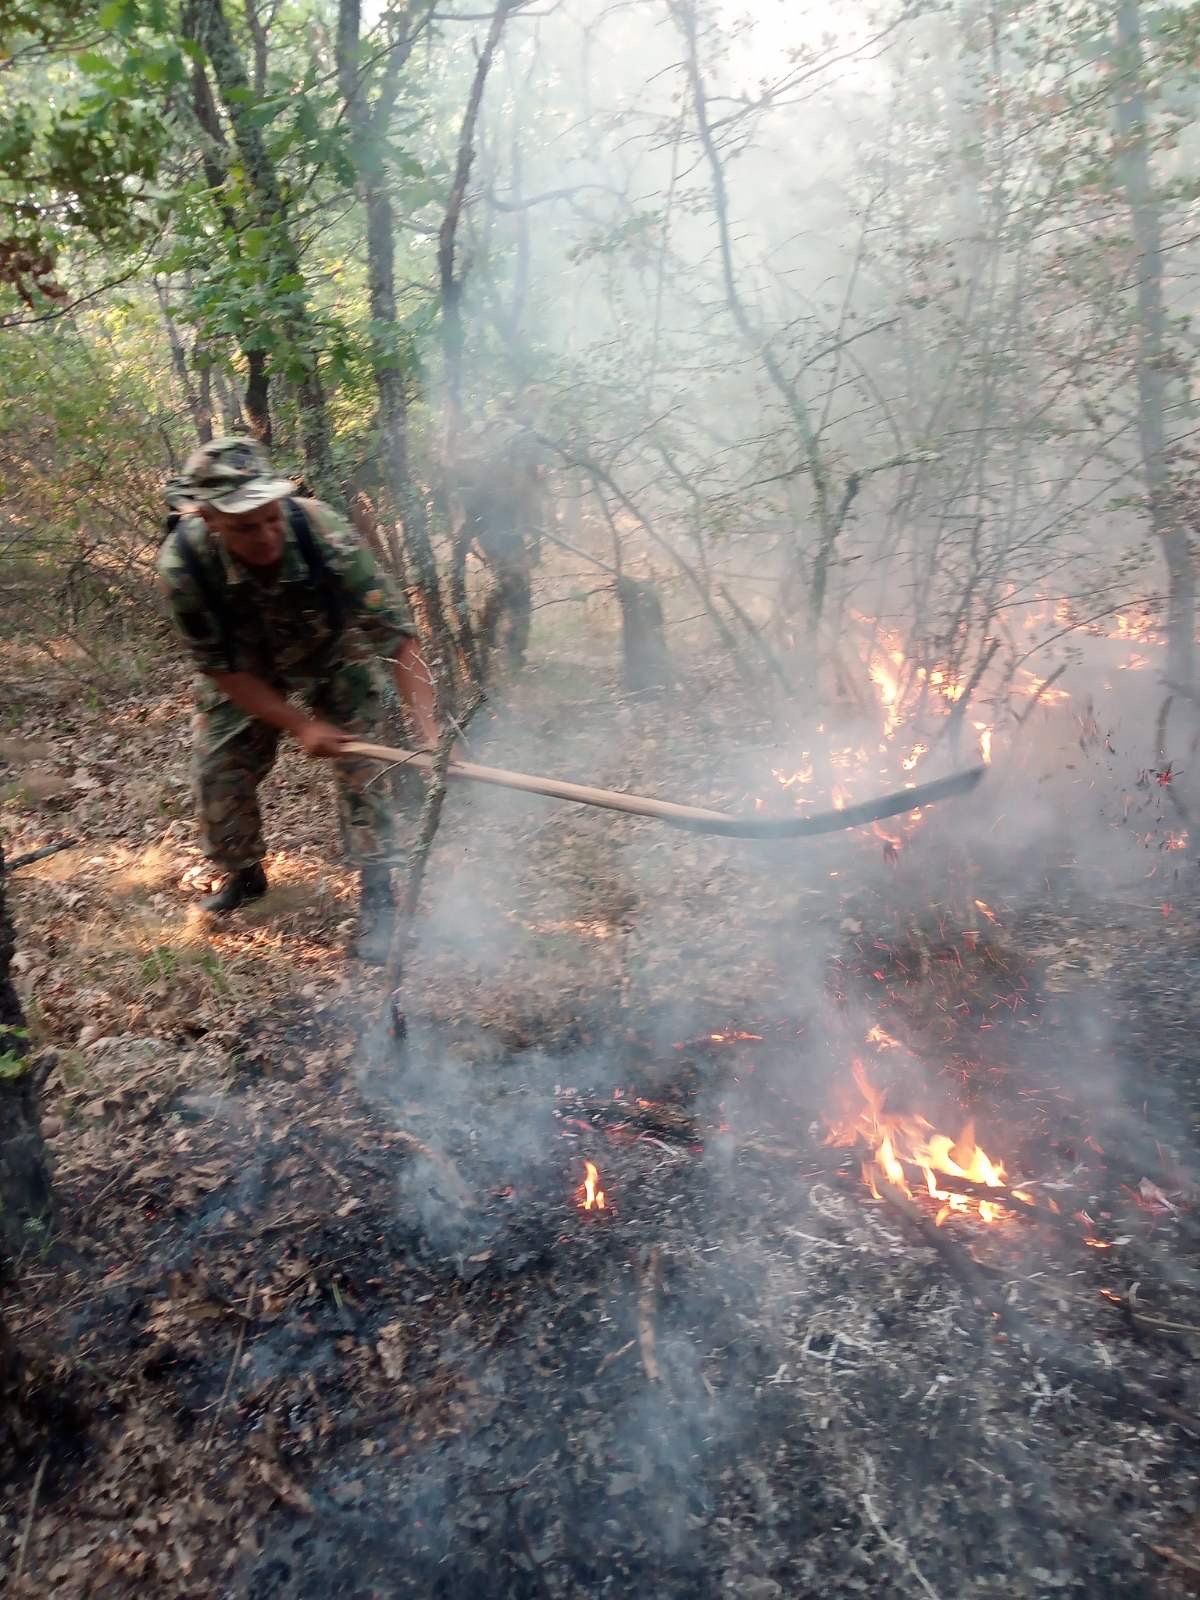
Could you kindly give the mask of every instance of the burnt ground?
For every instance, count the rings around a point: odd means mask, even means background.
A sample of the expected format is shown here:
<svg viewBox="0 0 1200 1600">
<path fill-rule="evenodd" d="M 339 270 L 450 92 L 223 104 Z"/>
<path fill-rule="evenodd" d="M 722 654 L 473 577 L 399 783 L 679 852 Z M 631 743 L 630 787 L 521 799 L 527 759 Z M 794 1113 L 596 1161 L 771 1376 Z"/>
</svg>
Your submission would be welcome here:
<svg viewBox="0 0 1200 1600">
<path fill-rule="evenodd" d="M 405 1059 L 370 1069 L 361 1034 L 379 999 L 341 960 L 345 880 L 317 874 L 306 790 L 281 779 L 289 848 L 275 865 L 281 896 L 235 930 L 175 939 L 168 900 L 187 857 L 180 832 L 91 762 L 128 825 L 92 854 L 40 865 L 18 891 L 35 1028 L 63 1052 L 46 1091 L 62 1214 L 5 1304 L 42 1403 L 0 1495 L 14 1594 L 287 1597 L 884 1596 L 1173 1596 L 1200 1578 L 1196 1165 L 1199 932 L 1190 862 L 1138 894 L 1061 869 L 1019 895 L 979 850 L 967 870 L 914 861 L 821 891 L 683 838 L 666 851 L 678 887 L 674 922 L 647 887 L 657 836 L 623 859 L 606 822 L 502 809 L 448 824 L 425 952 L 409 988 L 414 1027 Z M 983 1143 L 1061 1209 L 984 1224 L 870 1196 L 855 1153 L 822 1142 L 855 1053 L 891 1092 L 953 1129 L 973 1114 Z M 492 828 L 529 869 L 533 890 L 501 871 L 477 907 L 474 942 L 450 938 Z M 575 1193 L 590 1158 L 607 1195 L 604 1211 L 581 1211 Z M 70 821 L 88 822 L 95 791 L 76 776 Z M 683 760 L 635 728 L 642 761 Z M 867 1025 L 884 1027 L 897 1047 L 867 1046 Z M 127 952 L 116 936 L 132 920 L 143 932 Z"/>
</svg>

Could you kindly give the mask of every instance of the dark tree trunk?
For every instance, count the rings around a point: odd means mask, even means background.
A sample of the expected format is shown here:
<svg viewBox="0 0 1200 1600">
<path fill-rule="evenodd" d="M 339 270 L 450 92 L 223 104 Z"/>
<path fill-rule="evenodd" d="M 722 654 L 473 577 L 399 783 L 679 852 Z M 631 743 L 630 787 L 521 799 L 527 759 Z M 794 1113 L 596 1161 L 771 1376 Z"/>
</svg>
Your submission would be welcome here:
<svg viewBox="0 0 1200 1600">
<path fill-rule="evenodd" d="M 617 593 L 622 619 L 622 659 L 624 688 L 631 693 L 658 693 L 669 689 L 674 674 L 665 637 L 663 612 L 656 590 L 648 583 L 622 575 L 617 584 Z"/>
<path fill-rule="evenodd" d="M 7 907 L 3 846 L 0 842 L 0 1266 L 14 1259 L 27 1240 L 27 1224 L 47 1219 L 52 1201 L 49 1167 L 39 1125 L 37 1102 L 29 1063 L 23 1012 L 9 973 L 16 940 Z"/>
<path fill-rule="evenodd" d="M 266 353 L 258 350 L 248 350 L 244 352 L 247 364 L 247 380 L 244 396 L 244 407 L 251 431 L 268 449 L 272 443 L 272 423 L 269 399 L 269 375 Z"/>
</svg>

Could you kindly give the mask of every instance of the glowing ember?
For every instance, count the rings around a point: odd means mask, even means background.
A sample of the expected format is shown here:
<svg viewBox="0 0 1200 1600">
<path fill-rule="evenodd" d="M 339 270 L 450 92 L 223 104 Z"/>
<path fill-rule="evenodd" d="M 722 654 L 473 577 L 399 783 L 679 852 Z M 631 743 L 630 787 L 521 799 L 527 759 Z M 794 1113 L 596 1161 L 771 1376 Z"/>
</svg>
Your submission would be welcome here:
<svg viewBox="0 0 1200 1600">
<path fill-rule="evenodd" d="M 891 1113 L 885 1109 L 885 1093 L 871 1085 L 861 1060 L 852 1062 L 853 1077 L 864 1101 L 857 1113 L 831 1129 L 825 1142 L 832 1145 L 866 1144 L 872 1153 L 862 1166 L 864 1180 L 878 1198 L 880 1177 L 913 1199 L 914 1195 L 909 1179 L 910 1171 L 920 1170 L 927 1194 L 940 1203 L 935 1222 L 940 1226 L 950 1215 L 974 1216 L 984 1223 L 993 1223 L 1002 1217 L 1000 1204 L 941 1185 L 938 1174 L 976 1185 L 999 1189 L 1006 1186 L 1005 1170 L 976 1144 L 972 1124 L 968 1124 L 957 1140 L 936 1131 L 923 1116 Z"/>
<path fill-rule="evenodd" d="M 597 1167 L 590 1160 L 585 1162 L 585 1177 L 583 1182 L 575 1192 L 575 1202 L 582 1209 L 586 1211 L 607 1209 L 605 1192 L 599 1186 L 599 1175 Z"/>
</svg>

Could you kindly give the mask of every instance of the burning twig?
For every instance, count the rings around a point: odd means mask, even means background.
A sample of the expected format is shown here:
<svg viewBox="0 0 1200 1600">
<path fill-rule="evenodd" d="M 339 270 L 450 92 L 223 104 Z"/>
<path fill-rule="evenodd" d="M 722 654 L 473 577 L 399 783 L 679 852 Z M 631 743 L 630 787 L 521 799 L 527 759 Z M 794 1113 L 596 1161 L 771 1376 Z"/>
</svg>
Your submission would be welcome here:
<svg viewBox="0 0 1200 1600">
<path fill-rule="evenodd" d="M 875 1187 L 880 1199 L 913 1225 L 923 1240 L 937 1251 L 953 1275 L 963 1286 L 981 1308 L 989 1312 L 1007 1327 L 1011 1321 L 1009 1309 L 1001 1296 L 992 1289 L 975 1260 L 968 1252 L 956 1244 L 946 1230 L 940 1228 L 900 1189 L 885 1179 L 876 1177 Z"/>
<path fill-rule="evenodd" d="M 651 1250 L 642 1276 L 638 1307 L 638 1340 L 642 1362 L 647 1378 L 652 1383 L 662 1382 L 662 1375 L 656 1353 L 656 1340 L 654 1319 L 656 1299 L 661 1283 L 661 1255 L 659 1246 L 654 1246 Z"/>
<path fill-rule="evenodd" d="M 1042 699 L 1053 686 L 1065 673 L 1068 667 L 1065 662 L 1040 684 L 1032 697 L 1028 706 L 1017 719 L 1017 728 L 1021 727 L 1027 722 Z"/>
<path fill-rule="evenodd" d="M 1062 1212 L 1038 1205 L 1010 1187 L 996 1187 L 939 1171 L 936 1178 L 937 1187 L 1007 1208 L 1034 1221 L 1045 1222 L 1072 1236 L 1078 1236 L 1079 1226 L 1073 1218 Z M 904 1159 L 901 1164 L 918 1171 L 917 1163 Z"/>
</svg>

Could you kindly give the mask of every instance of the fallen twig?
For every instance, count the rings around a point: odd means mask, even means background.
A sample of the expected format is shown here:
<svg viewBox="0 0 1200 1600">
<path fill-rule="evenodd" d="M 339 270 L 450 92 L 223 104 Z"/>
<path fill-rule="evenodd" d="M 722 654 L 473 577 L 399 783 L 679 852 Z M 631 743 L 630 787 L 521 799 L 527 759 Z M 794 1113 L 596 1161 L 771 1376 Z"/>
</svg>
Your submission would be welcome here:
<svg viewBox="0 0 1200 1600">
<path fill-rule="evenodd" d="M 405 1130 L 393 1129 L 387 1133 L 388 1142 L 398 1143 L 434 1165 L 442 1174 L 460 1203 L 466 1205 L 472 1202 L 472 1192 L 449 1156 L 429 1145 Z"/>
<path fill-rule="evenodd" d="M 596 1370 L 596 1377 L 635 1347 L 638 1339 L 631 1339 L 617 1349 L 608 1353 L 599 1363 Z"/>
<path fill-rule="evenodd" d="M 69 837 L 54 843 L 9 859 L 4 865 L 3 872 L 7 875 L 22 867 L 53 856 L 61 852 L 76 847 L 81 842 L 73 837 Z"/>
<path fill-rule="evenodd" d="M 935 1182 L 939 1190 L 960 1194 L 1005 1207 L 1034 1221 L 1044 1222 L 1076 1238 L 1082 1235 L 1081 1225 L 1071 1216 L 1061 1211 L 1057 1212 L 1023 1198 L 1008 1187 L 996 1187 L 938 1171 L 935 1175 Z M 902 1164 L 916 1171 L 921 1170 L 916 1163 L 903 1159 Z"/>
<path fill-rule="evenodd" d="M 1173 1565 L 1177 1566 L 1190 1575 L 1194 1577 L 1200 1578 L 1200 1563 L 1167 1546 L 1155 1544 L 1150 1547 L 1154 1553 Z"/>
<path fill-rule="evenodd" d="M 882 1178 L 876 1178 L 875 1184 L 880 1197 L 887 1205 L 911 1223 L 925 1241 L 935 1249 L 951 1272 L 968 1291 L 977 1304 L 1008 1326 L 1011 1320 L 1010 1309 L 987 1281 L 975 1260 L 898 1188 Z"/>
<path fill-rule="evenodd" d="M 428 785 L 418 824 L 417 838 L 412 855 L 407 881 L 402 892 L 384 972 L 383 998 L 379 1035 L 402 1044 L 406 1031 L 400 993 L 404 969 L 415 939 L 415 918 L 422 891 L 429 854 L 438 829 L 447 790 L 446 777 L 455 746 L 469 722 L 483 701 L 483 692 L 477 690 L 456 718 L 448 718 L 432 761 L 425 764 Z"/>
<path fill-rule="evenodd" d="M 50 1458 L 49 1454 L 43 1456 L 37 1470 L 31 1490 L 27 1511 L 15 1554 L 15 1561 L 9 1586 L 10 1590 L 15 1593 L 20 1583 L 24 1568 L 34 1518 L 43 1480 Z"/>
<path fill-rule="evenodd" d="M 882 1178 L 874 1180 L 880 1199 L 913 1224 L 925 1242 L 933 1247 L 953 1274 L 982 1308 L 994 1316 L 1014 1343 L 1021 1346 L 1037 1360 L 1051 1362 L 1077 1382 L 1087 1382 L 1099 1392 L 1126 1405 L 1138 1406 L 1162 1420 L 1173 1422 L 1195 1437 L 1200 1431 L 1200 1421 L 1178 1405 L 1142 1384 L 1122 1376 L 1118 1371 L 1086 1365 L 1047 1332 L 1031 1325 L 986 1279 L 977 1262 L 916 1206 L 906 1195 Z"/>
<path fill-rule="evenodd" d="M 257 1281 L 253 1279 L 247 1298 L 245 1312 L 239 1323 L 233 1356 L 229 1366 L 223 1390 L 213 1415 L 206 1437 L 202 1446 L 202 1453 L 207 1453 L 212 1446 L 223 1411 L 229 1396 L 236 1370 L 241 1358 L 244 1347 L 247 1326 L 252 1312 L 252 1307 L 257 1287 Z"/>
<path fill-rule="evenodd" d="M 642 1275 L 638 1307 L 638 1340 L 642 1362 L 648 1380 L 652 1383 L 662 1382 L 662 1373 L 657 1359 L 655 1326 L 654 1321 L 656 1300 L 661 1281 L 661 1255 L 659 1246 L 653 1246 Z"/>
</svg>

